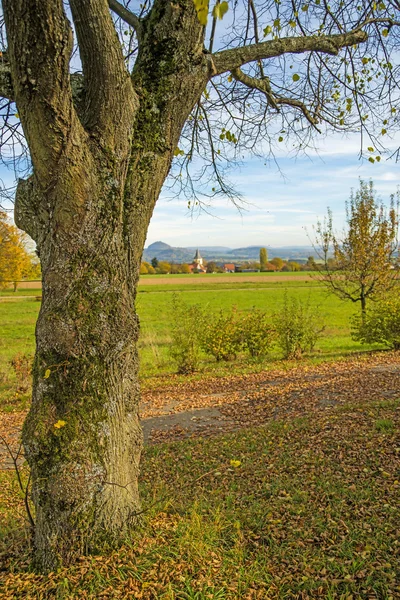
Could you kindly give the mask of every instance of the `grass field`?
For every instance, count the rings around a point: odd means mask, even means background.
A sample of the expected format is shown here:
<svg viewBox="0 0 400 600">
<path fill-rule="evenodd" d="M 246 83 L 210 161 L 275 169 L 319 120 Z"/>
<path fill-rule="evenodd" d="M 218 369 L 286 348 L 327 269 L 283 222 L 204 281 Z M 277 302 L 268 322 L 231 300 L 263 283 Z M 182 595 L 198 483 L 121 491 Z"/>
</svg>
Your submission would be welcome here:
<svg viewBox="0 0 400 600">
<path fill-rule="evenodd" d="M 210 317 L 221 309 L 228 312 L 235 305 L 239 311 L 249 311 L 254 307 L 264 310 L 272 316 L 282 306 L 284 292 L 304 301 L 309 300 L 312 307 L 320 315 L 326 326 L 323 336 L 310 359 L 314 361 L 334 359 L 352 352 L 368 349 L 353 341 L 350 336 L 349 319 L 358 306 L 343 302 L 330 295 L 307 274 L 288 273 L 276 274 L 253 273 L 248 275 L 234 274 L 221 276 L 211 275 L 181 276 L 146 276 L 141 282 L 137 299 L 137 308 L 141 321 L 140 353 L 141 357 L 141 376 L 146 385 L 150 378 L 152 386 L 163 375 L 173 373 L 175 368 L 169 356 L 170 325 L 174 317 L 172 310 L 172 295 L 177 292 L 186 304 L 198 304 L 210 312 Z M 34 326 L 40 306 L 36 290 L 20 288 L 17 292 L 3 291 L 0 298 L 0 401 L 8 403 L 15 378 L 9 361 L 18 354 L 32 355 L 34 351 Z M 233 371 L 248 372 L 268 368 L 281 358 L 277 350 L 265 359 L 254 361 L 239 356 L 235 363 L 218 363 L 205 355 L 197 377 L 204 377 L 207 373 L 224 375 Z M 27 400 L 22 394 L 18 401 Z"/>
</svg>

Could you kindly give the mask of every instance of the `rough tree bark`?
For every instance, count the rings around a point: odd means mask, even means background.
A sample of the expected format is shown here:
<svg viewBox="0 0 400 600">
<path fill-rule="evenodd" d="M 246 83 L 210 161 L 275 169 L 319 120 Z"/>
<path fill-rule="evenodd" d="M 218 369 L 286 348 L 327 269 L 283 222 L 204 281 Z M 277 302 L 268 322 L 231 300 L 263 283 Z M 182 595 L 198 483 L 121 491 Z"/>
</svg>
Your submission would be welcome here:
<svg viewBox="0 0 400 600">
<path fill-rule="evenodd" d="M 192 0 L 156 0 L 148 16 L 140 21 L 131 17 L 139 38 L 139 53 L 132 75 L 127 72 L 107 0 L 69 0 L 83 68 L 83 83 L 70 77 L 69 68 L 72 46 L 72 31 L 60 0 L 2 0 L 8 39 L 7 65 L 0 68 L 1 94 L 15 100 L 32 157 L 33 175 L 18 185 L 15 211 L 16 223 L 36 240 L 43 272 L 43 299 L 36 330 L 37 347 L 34 365 L 32 406 L 23 430 L 24 446 L 32 474 L 32 491 L 36 514 L 35 543 L 36 563 L 41 570 L 50 570 L 97 546 L 104 539 L 111 544 L 124 538 L 134 522 L 140 505 L 137 485 L 142 436 L 138 419 L 138 359 L 136 346 L 139 330 L 135 299 L 140 261 L 150 217 L 168 172 L 184 123 L 212 75 L 235 69 L 248 62 L 287 52 L 321 51 L 336 55 L 340 48 L 364 41 L 367 34 L 358 30 L 349 34 L 272 41 L 211 55 L 203 50 L 204 28 L 199 24 Z M 109 5 L 118 11 L 122 7 L 114 0 Z M 249 77 L 249 87 L 256 85 Z"/>
<path fill-rule="evenodd" d="M 35 549 L 38 568 L 49 570 L 94 547 L 103 538 L 110 542 L 123 538 L 132 525 L 140 505 L 137 484 L 142 435 L 138 419 L 138 360 L 136 347 L 139 325 L 135 310 L 135 294 L 142 251 L 151 214 L 170 165 L 185 120 L 207 84 L 209 65 L 203 53 L 203 28 L 198 24 L 192 0 L 176 4 L 161 2 L 141 31 L 143 44 L 132 78 L 127 73 L 106 1 L 99 0 L 71 2 L 85 76 L 85 97 L 79 113 L 74 107 L 69 82 L 69 62 L 72 45 L 70 27 L 64 15 L 61 1 L 51 2 L 14 0 L 4 3 L 8 31 L 11 68 L 18 108 L 30 147 L 34 171 L 31 179 L 19 183 L 15 211 L 17 224 L 36 240 L 43 271 L 43 299 L 36 330 L 37 349 L 34 363 L 32 407 L 23 430 L 24 447 L 32 473 L 34 503 L 36 510 Z M 32 53 L 25 40 L 36 37 L 41 30 L 42 38 L 34 40 L 42 52 Z M 101 51 L 106 38 L 108 53 Z M 18 26 L 24 19 L 26 31 Z M 102 80 L 101 91 L 95 82 Z M 90 12 L 96 9 L 95 21 Z"/>
</svg>

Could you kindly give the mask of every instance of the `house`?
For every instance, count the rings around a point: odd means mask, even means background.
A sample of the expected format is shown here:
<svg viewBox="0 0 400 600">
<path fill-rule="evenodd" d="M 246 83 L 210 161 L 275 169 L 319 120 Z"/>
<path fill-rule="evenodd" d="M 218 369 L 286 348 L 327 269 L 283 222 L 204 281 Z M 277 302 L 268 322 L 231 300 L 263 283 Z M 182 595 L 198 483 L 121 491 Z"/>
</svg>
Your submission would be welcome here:
<svg viewBox="0 0 400 600">
<path fill-rule="evenodd" d="M 223 264 L 223 271 L 227 273 L 231 273 L 235 272 L 235 265 L 232 263 L 225 263 L 227 264 Z"/>
</svg>

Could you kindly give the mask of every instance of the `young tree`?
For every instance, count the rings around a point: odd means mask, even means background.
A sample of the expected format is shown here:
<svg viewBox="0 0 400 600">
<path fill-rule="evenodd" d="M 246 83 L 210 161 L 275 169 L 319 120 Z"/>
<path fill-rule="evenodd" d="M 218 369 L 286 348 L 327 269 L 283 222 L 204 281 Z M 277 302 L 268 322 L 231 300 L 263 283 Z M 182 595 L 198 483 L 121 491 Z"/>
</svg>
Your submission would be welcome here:
<svg viewBox="0 0 400 600">
<path fill-rule="evenodd" d="M 36 510 L 35 549 L 37 564 L 43 569 L 54 569 L 61 560 L 67 563 L 105 538 L 110 546 L 120 542 L 135 522 L 139 506 L 137 479 L 142 438 L 138 417 L 138 362 L 136 344 L 139 331 L 135 300 L 141 257 L 151 213 L 175 156 L 176 181 L 197 201 L 201 192 L 210 196 L 234 194 L 222 176 L 224 164 L 246 153 L 268 148 L 267 155 L 284 142 L 304 149 L 317 131 L 362 129 L 364 134 L 388 130 L 395 120 L 390 110 L 398 89 L 392 82 L 391 50 L 396 43 L 398 1 L 373 4 L 368 0 L 303 3 L 298 0 L 245 0 L 234 4 L 232 18 L 224 20 L 224 31 L 217 31 L 217 20 L 228 6 L 224 1 L 212 7 L 212 26 L 206 30 L 208 3 L 197 0 L 150 0 L 139 5 L 138 14 L 116 0 L 2 0 L 6 33 L 0 67 L 0 110 L 5 122 L 0 140 L 6 150 L 17 152 L 24 135 L 30 151 L 32 174 L 18 184 L 15 207 L 16 224 L 35 239 L 42 263 L 43 299 L 37 326 L 32 406 L 23 431 L 24 448 L 32 473 L 32 492 Z M 189 175 L 194 165 L 200 165 L 200 173 Z M 11 133 L 16 146 L 9 148 Z"/>
<path fill-rule="evenodd" d="M 260 270 L 262 271 L 266 271 L 266 266 L 268 262 L 268 257 L 266 248 L 261 248 L 260 251 L 259 255 L 260 261 Z"/>
<path fill-rule="evenodd" d="M 14 291 L 16 291 L 18 282 L 25 276 L 27 276 L 32 268 L 32 260 L 25 247 L 24 235 L 14 226 L 9 223 L 5 212 L 0 211 L 0 287 L 6 287 L 10 281 L 14 283 Z"/>
<path fill-rule="evenodd" d="M 334 233 L 332 213 L 329 209 L 327 219 L 316 226 L 316 248 L 323 264 L 318 266 L 316 277 L 341 299 L 360 303 L 362 318 L 366 310 L 367 300 L 373 300 L 390 290 L 397 281 L 397 273 L 393 268 L 398 249 L 399 205 L 392 196 L 388 213 L 383 204 L 378 201 L 372 182 L 360 181 L 359 190 L 351 193 L 350 200 L 346 207 L 346 227 L 340 234 Z"/>
<path fill-rule="evenodd" d="M 281 270 L 284 267 L 285 263 L 281 258 L 278 257 L 276 257 L 271 260 L 271 264 L 275 266 L 277 270 Z"/>
</svg>

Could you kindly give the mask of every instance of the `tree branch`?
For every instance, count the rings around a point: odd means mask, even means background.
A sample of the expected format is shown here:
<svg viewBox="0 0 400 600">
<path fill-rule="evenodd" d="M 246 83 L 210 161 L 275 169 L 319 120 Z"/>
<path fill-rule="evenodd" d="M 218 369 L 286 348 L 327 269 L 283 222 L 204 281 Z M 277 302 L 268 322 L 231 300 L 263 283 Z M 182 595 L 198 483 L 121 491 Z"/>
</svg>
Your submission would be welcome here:
<svg viewBox="0 0 400 600">
<path fill-rule="evenodd" d="M 135 106 L 135 96 L 132 86 L 130 76 L 125 65 L 121 47 L 109 9 L 108 0 L 71 0 L 70 5 L 77 36 L 82 64 L 85 90 L 85 107 L 84 124 L 87 129 L 97 134 L 107 146 L 112 147 L 115 141 L 115 132 L 117 128 L 123 128 L 125 132 L 131 127 Z"/>
<path fill-rule="evenodd" d="M 239 68 L 232 70 L 231 74 L 236 80 L 250 88 L 258 90 L 265 94 L 269 105 L 279 112 L 279 105 L 287 105 L 300 109 L 308 122 L 319 132 L 321 131 L 316 127 L 319 121 L 317 117 L 313 116 L 304 103 L 297 99 L 274 95 L 271 88 L 269 78 L 259 79 L 251 77 L 244 73 Z"/>
<path fill-rule="evenodd" d="M 2 0 L 8 43 L 8 55 L 15 98 L 29 146 L 33 165 L 43 186 L 48 185 L 52 175 L 52 167 L 58 162 L 61 151 L 68 142 L 73 116 L 73 110 L 69 68 L 73 40 L 71 28 L 64 11 L 62 0 L 30 0 L 27 4 L 26 0 Z"/>
<path fill-rule="evenodd" d="M 136 15 L 126 8 L 117 0 L 108 0 L 109 8 L 114 12 L 125 22 L 132 27 L 136 32 L 138 39 L 140 39 L 142 30 L 142 24 L 140 19 Z"/>
<path fill-rule="evenodd" d="M 341 48 L 350 46 L 361 43 L 366 41 L 368 37 L 367 33 L 363 31 L 353 31 L 348 33 L 325 36 L 293 37 L 287 37 L 276 40 L 272 40 L 237 48 L 222 51 L 212 55 L 213 70 L 211 76 L 218 75 L 235 69 L 250 62 L 276 57 L 289 53 L 320 52 L 332 55 L 337 55 Z"/>
</svg>

